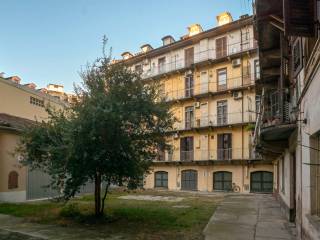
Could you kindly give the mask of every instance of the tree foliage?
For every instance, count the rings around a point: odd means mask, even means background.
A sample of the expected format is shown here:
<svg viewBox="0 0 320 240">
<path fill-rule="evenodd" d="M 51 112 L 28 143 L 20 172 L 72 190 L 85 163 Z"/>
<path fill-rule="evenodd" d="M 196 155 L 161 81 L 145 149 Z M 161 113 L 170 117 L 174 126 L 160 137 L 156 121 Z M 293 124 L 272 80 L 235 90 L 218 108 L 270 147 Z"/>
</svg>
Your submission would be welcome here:
<svg viewBox="0 0 320 240">
<path fill-rule="evenodd" d="M 110 184 L 128 184 L 134 187 L 148 170 L 157 153 L 157 149 L 168 147 L 165 142 L 165 133 L 172 128 L 174 119 L 159 91 L 159 83 L 155 82 L 145 84 L 139 74 L 132 71 L 121 63 L 111 64 L 110 57 L 104 56 L 87 67 L 81 74 L 83 81 L 81 86 L 75 87 L 80 101 L 66 110 L 56 110 L 48 109 L 49 117 L 47 121 L 40 122 L 23 133 L 18 151 L 22 154 L 25 164 L 31 167 L 43 170 L 52 177 L 51 185 L 62 190 L 63 198 L 67 200 L 76 195 L 82 186 L 92 180 L 95 184 L 95 215 L 102 215 L 104 210 L 104 202 Z M 105 187 L 103 197 L 101 191 L 101 182 Z"/>
</svg>

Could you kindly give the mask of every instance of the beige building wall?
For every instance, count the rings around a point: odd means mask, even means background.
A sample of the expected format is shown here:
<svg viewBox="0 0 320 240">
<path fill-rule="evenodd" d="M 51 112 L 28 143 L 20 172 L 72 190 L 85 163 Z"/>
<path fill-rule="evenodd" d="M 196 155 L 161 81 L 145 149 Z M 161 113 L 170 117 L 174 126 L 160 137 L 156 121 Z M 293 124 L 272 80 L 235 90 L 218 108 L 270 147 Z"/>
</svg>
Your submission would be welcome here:
<svg viewBox="0 0 320 240">
<path fill-rule="evenodd" d="M 250 174 L 257 171 L 266 171 L 273 172 L 273 166 L 269 164 L 268 165 L 256 164 L 244 164 L 232 165 L 225 164 L 223 165 L 218 165 L 200 166 L 196 165 L 184 166 L 153 166 L 150 172 L 145 178 L 145 188 L 150 189 L 154 188 L 155 184 L 154 173 L 158 171 L 163 171 L 168 172 L 168 190 L 181 190 L 181 172 L 185 170 L 196 170 L 198 174 L 198 191 L 207 191 L 211 192 L 215 190 L 213 189 L 214 179 L 213 177 L 215 172 L 223 171 L 227 171 L 232 173 L 232 182 L 239 186 L 241 192 L 246 193 L 250 193 Z"/>
</svg>

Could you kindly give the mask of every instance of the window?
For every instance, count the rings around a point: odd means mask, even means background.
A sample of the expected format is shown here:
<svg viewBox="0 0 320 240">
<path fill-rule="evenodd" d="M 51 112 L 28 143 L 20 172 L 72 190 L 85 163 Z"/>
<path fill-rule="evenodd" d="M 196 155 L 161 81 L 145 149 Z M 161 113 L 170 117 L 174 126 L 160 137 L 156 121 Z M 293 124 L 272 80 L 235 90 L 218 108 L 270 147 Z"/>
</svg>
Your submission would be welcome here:
<svg viewBox="0 0 320 240">
<path fill-rule="evenodd" d="M 188 74 L 185 78 L 185 97 L 192 97 L 194 92 L 194 83 L 193 74 Z"/>
<path fill-rule="evenodd" d="M 9 173 L 8 180 L 8 189 L 14 189 L 18 188 L 18 173 L 16 171 L 12 171 Z"/>
<path fill-rule="evenodd" d="M 217 81 L 218 79 L 217 83 L 218 85 L 217 89 L 219 90 L 223 90 L 227 89 L 227 69 L 225 68 L 221 69 L 218 69 L 217 72 Z"/>
<path fill-rule="evenodd" d="M 184 190 L 193 190 L 193 191 L 197 190 L 198 175 L 196 170 L 183 170 L 185 171 L 181 171 L 181 189 Z"/>
<path fill-rule="evenodd" d="M 214 190 L 221 191 L 231 191 L 232 189 L 232 173 L 230 172 L 225 171 L 221 171 L 219 172 L 215 172 L 214 175 L 214 183 L 213 181 Z"/>
<path fill-rule="evenodd" d="M 259 60 L 254 60 L 254 74 L 255 80 L 261 79 L 260 78 L 260 67 Z"/>
<path fill-rule="evenodd" d="M 165 71 L 166 58 L 164 57 L 160 58 L 158 60 L 158 72 L 160 73 L 164 73 Z"/>
<path fill-rule="evenodd" d="M 194 62 L 194 49 L 192 46 L 191 48 L 185 49 L 185 67 L 190 67 Z"/>
<path fill-rule="evenodd" d="M 228 119 L 227 110 L 228 112 L 227 105 L 227 100 L 222 100 L 224 101 L 218 101 L 217 104 L 217 124 L 220 125 L 226 125 L 228 123 Z"/>
<path fill-rule="evenodd" d="M 142 65 L 140 64 L 136 65 L 135 66 L 135 72 L 138 73 L 142 73 Z"/>
<path fill-rule="evenodd" d="M 292 67 L 293 65 L 293 70 L 294 76 L 292 77 L 296 77 L 297 75 L 301 70 L 303 66 L 302 59 L 302 53 L 301 38 L 297 38 L 294 43 L 292 49 L 293 62 Z"/>
<path fill-rule="evenodd" d="M 166 188 L 168 187 L 168 172 L 162 171 L 157 171 L 159 172 L 155 172 L 155 187 L 159 187 Z"/>
<path fill-rule="evenodd" d="M 194 127 L 194 107 L 192 106 L 190 106 L 185 108 L 185 129 L 190 129 Z"/>
<path fill-rule="evenodd" d="M 37 98 L 30 96 L 30 104 L 36 105 L 37 106 L 44 107 L 44 100 L 41 100 Z"/>
<path fill-rule="evenodd" d="M 216 42 L 216 58 L 221 58 L 227 56 L 227 37 L 224 37 L 216 39 L 215 44 Z"/>
<path fill-rule="evenodd" d="M 249 44 L 250 35 L 249 30 L 247 27 L 245 30 L 244 28 L 241 32 L 241 39 L 242 43 L 241 47 L 243 51 L 244 50 L 249 49 L 250 45 Z"/>
<path fill-rule="evenodd" d="M 225 134 L 218 134 L 218 143 L 217 141 L 218 147 L 217 151 L 218 160 L 231 160 L 232 158 L 232 135 L 231 133 L 227 133 Z"/>
<path fill-rule="evenodd" d="M 285 193 L 285 160 L 283 157 L 281 160 L 281 189 L 282 193 L 286 194 Z"/>
<path fill-rule="evenodd" d="M 185 137 L 180 139 L 180 155 L 181 161 L 192 161 L 193 159 L 193 137 Z"/>
<path fill-rule="evenodd" d="M 320 217 L 320 153 L 318 149 L 320 149 L 320 135 L 318 135 L 310 137 L 310 144 L 312 148 L 309 149 L 310 153 L 310 171 L 311 179 L 310 177 L 311 193 L 311 214 Z"/>
</svg>

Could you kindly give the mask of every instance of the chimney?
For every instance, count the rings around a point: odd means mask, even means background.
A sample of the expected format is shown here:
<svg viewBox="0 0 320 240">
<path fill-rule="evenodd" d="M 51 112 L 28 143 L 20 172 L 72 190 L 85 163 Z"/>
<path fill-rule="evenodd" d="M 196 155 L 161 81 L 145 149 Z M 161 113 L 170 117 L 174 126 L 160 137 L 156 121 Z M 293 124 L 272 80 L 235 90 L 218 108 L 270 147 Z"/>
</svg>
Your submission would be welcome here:
<svg viewBox="0 0 320 240">
<path fill-rule="evenodd" d="M 163 46 L 165 46 L 175 42 L 174 38 L 172 36 L 168 35 L 162 38 Z"/>
<path fill-rule="evenodd" d="M 23 85 L 31 89 L 35 90 L 37 86 L 35 85 L 37 84 L 32 83 L 28 83 Z"/>
<path fill-rule="evenodd" d="M 132 57 L 133 55 L 129 52 L 125 52 L 120 55 L 123 57 L 123 60 L 126 60 Z"/>
<path fill-rule="evenodd" d="M 188 35 L 189 37 L 193 36 L 202 32 L 203 30 L 200 24 L 193 24 L 189 26 L 188 29 L 189 34 Z"/>
<path fill-rule="evenodd" d="M 220 14 L 215 18 L 217 18 L 218 26 L 221 26 L 229 23 L 233 21 L 232 15 L 228 12 L 224 12 Z"/>
<path fill-rule="evenodd" d="M 21 80 L 18 76 L 12 76 L 8 78 L 7 79 L 17 84 L 20 84 Z"/>
<path fill-rule="evenodd" d="M 149 44 L 145 44 L 141 46 L 141 49 L 143 53 L 145 53 L 153 49 L 151 45 Z"/>
</svg>

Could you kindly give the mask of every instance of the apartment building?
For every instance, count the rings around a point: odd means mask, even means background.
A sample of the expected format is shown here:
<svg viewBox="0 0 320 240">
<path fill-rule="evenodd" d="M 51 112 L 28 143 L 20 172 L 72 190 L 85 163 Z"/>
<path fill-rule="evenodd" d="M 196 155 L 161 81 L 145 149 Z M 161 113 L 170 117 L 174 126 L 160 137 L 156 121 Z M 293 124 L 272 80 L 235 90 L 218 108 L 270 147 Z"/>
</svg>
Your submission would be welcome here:
<svg viewBox="0 0 320 240">
<path fill-rule="evenodd" d="M 163 46 L 154 49 L 148 44 L 141 45 L 141 51 L 136 54 L 124 51 L 122 61 L 134 71 L 139 71 L 144 81 L 159 81 L 164 95 L 177 120 L 174 125 L 174 131 L 167 133 L 167 142 L 172 146 L 170 151 L 159 151 L 159 157 L 153 161 L 151 173 L 146 176 L 144 184 L 145 188 L 166 188 L 170 190 L 227 191 L 256 192 L 273 192 L 273 166 L 272 161 L 265 161 L 253 152 L 252 140 L 259 102 L 259 97 L 255 94 L 256 82 L 260 77 L 259 63 L 256 42 L 253 35 L 253 20 L 251 16 L 245 15 L 234 21 L 229 13 L 225 12 L 217 16 L 217 26 L 204 32 L 200 24 L 194 24 L 188 27 L 188 33 L 177 41 L 171 36 L 162 37 Z"/>
<path fill-rule="evenodd" d="M 40 171 L 31 171 L 22 165 L 20 157 L 15 154 L 15 150 L 19 141 L 19 137 L 23 129 L 32 125 L 37 121 L 45 121 L 48 116 L 45 110 L 45 106 L 49 105 L 54 108 L 61 109 L 67 104 L 37 89 L 34 84 L 21 84 L 21 79 L 17 76 L 6 78 L 0 77 L 0 201 L 8 201 L 15 202 L 24 201 L 30 199 L 49 197 L 53 193 L 50 189 L 45 187 L 49 184 L 49 177 Z"/>
<path fill-rule="evenodd" d="M 256 94 L 261 94 L 261 106 L 255 132 L 255 143 L 256 149 L 264 158 L 273 160 L 275 168 L 275 191 L 284 213 L 288 219 L 295 223 L 298 231 L 298 239 L 320 239 L 320 147 L 319 143 L 320 125 L 320 109 L 319 105 L 320 79 L 320 2 L 311 0 L 282 1 L 270 0 L 255 0 L 255 26 L 259 49 L 261 71 Z"/>
</svg>

